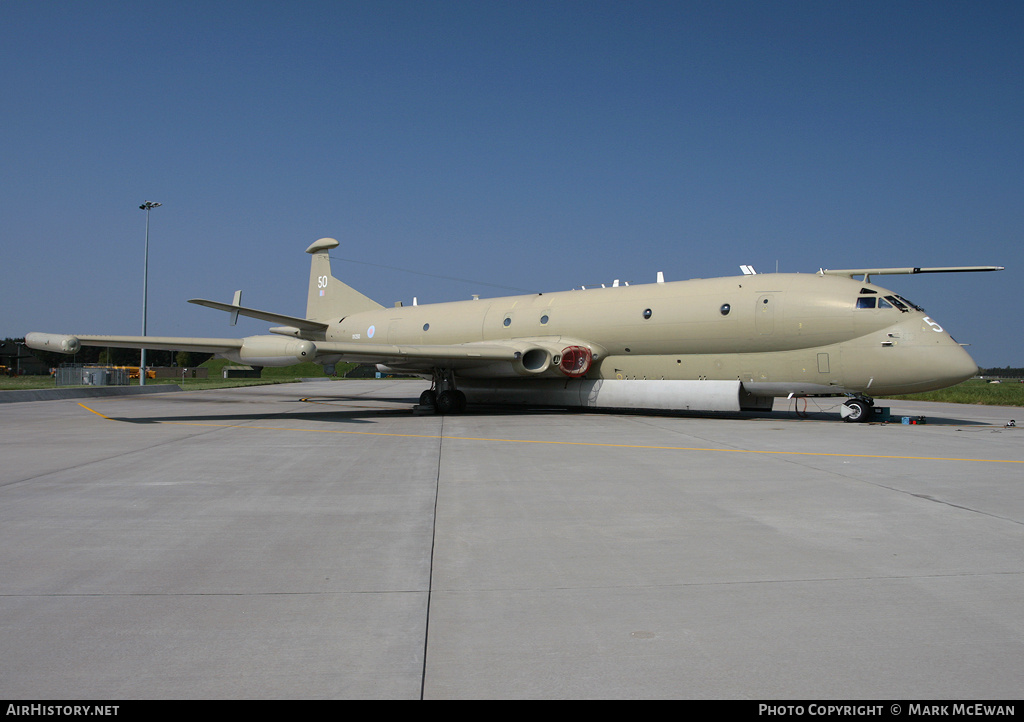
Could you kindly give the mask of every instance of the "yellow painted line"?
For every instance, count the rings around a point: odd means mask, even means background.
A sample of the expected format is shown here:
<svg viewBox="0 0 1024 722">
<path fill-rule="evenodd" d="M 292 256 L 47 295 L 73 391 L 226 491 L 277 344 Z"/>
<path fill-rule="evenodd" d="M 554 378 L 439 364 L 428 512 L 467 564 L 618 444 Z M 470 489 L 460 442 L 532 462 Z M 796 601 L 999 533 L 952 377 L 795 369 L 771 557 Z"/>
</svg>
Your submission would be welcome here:
<svg viewBox="0 0 1024 722">
<path fill-rule="evenodd" d="M 110 418 L 99 412 L 79 402 L 78 405 L 87 410 L 105 419 L 110 419 Z"/>
<path fill-rule="evenodd" d="M 898 460 L 1024 464 L 1024 460 L 1000 459 L 980 459 L 945 457 L 859 454 L 822 452 L 809 452 L 670 446 L 620 444 L 598 442 L 588 442 L 449 436 L 326 429 L 302 429 L 298 428 L 188 422 L 163 421 L 158 423 L 177 425 L 307 433 L 317 433 L 456 441 L 573 446 L 600 448 L 698 452 L 720 452 L 775 455 Z"/>
</svg>

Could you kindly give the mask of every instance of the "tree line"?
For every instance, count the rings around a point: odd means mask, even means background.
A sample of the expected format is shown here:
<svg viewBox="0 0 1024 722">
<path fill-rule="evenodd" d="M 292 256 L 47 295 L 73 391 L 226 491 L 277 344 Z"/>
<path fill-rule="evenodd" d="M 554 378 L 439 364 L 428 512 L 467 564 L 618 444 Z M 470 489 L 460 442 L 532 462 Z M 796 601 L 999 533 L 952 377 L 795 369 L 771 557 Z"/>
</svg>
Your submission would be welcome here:
<svg viewBox="0 0 1024 722">
<path fill-rule="evenodd" d="M 1024 378 L 1024 368 L 1007 366 L 1002 368 L 995 367 L 991 368 L 985 368 L 979 369 L 979 375 L 986 376 L 998 376 L 1008 378 Z"/>
</svg>

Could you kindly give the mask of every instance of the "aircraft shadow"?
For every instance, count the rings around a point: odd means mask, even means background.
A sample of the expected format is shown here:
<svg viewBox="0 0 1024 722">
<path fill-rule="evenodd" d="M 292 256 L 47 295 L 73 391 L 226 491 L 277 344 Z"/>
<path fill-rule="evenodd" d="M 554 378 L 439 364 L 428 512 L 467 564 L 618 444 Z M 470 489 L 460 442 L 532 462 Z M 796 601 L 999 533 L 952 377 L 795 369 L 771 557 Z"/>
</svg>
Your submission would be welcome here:
<svg viewBox="0 0 1024 722">
<path fill-rule="evenodd" d="M 308 411 L 289 413 L 248 413 L 194 414 L 136 417 L 106 417 L 111 420 L 131 424 L 185 423 L 212 423 L 281 422 L 294 420 L 362 424 L 375 423 L 376 419 L 392 418 L 410 415 L 410 409 L 379 409 L 362 408 L 345 410 L 332 409 L 320 411 Z"/>
<path fill-rule="evenodd" d="M 411 416 L 416 413 L 418 399 L 406 396 L 390 397 L 351 395 L 331 395 L 279 400 L 293 408 L 295 404 L 303 403 L 303 410 L 243 413 L 239 412 L 153 415 L 141 417 L 107 417 L 118 422 L 138 424 L 169 423 L 237 423 L 294 420 L 329 423 L 372 424 L 380 420 Z M 555 414 L 569 416 L 584 414 L 666 417 L 684 419 L 700 419 L 818 421 L 840 421 L 839 414 L 833 411 L 820 411 L 797 412 L 792 410 L 721 412 L 665 410 L 609 409 L 588 409 L 538 405 L 511 405 L 473 404 L 458 417 L 483 417 Z M 922 425 L 963 426 L 991 426 L 989 422 L 937 416 L 926 416 Z M 902 425 L 902 417 L 894 415 L 887 421 L 866 421 L 871 425 Z M 240 402 L 209 398 L 210 402 L 233 404 Z M 392 407 L 378 407 L 377 403 L 396 404 Z M 419 412 L 425 416 L 435 415 L 428 412 Z"/>
</svg>

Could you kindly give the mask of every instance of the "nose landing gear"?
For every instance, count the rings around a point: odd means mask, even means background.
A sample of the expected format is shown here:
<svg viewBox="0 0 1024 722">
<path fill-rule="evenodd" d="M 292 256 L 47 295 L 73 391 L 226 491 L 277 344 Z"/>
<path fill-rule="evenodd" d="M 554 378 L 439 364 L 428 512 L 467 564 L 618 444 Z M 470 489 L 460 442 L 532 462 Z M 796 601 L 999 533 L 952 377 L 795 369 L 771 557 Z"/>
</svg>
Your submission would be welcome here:
<svg viewBox="0 0 1024 722">
<path fill-rule="evenodd" d="M 857 422 L 863 422 L 870 418 L 874 403 L 872 399 L 861 396 L 849 399 L 840 410 L 841 417 L 844 421 L 852 423 Z"/>
</svg>

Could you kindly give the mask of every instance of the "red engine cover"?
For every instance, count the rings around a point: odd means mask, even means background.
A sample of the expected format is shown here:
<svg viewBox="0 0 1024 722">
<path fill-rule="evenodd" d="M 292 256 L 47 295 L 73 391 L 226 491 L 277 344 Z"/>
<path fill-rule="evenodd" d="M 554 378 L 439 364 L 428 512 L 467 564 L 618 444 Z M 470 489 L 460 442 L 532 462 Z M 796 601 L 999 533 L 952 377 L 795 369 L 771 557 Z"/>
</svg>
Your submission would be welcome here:
<svg viewBox="0 0 1024 722">
<path fill-rule="evenodd" d="M 584 376 L 590 368 L 592 360 L 592 353 L 588 348 L 580 346 L 569 346 L 562 350 L 559 366 L 559 370 L 568 376 L 574 378 Z"/>
</svg>

